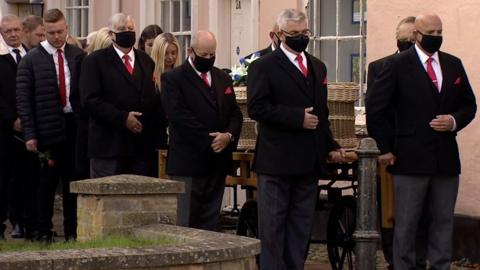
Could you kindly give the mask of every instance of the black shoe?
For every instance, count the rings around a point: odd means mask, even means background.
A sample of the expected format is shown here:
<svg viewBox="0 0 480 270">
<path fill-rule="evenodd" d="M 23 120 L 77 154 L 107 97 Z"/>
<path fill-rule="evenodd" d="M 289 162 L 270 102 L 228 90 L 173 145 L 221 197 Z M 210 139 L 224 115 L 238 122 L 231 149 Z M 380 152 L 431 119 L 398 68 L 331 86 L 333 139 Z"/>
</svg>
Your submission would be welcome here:
<svg viewBox="0 0 480 270">
<path fill-rule="evenodd" d="M 75 242 L 76 240 L 76 235 L 66 235 L 65 238 L 65 242 Z"/>
<path fill-rule="evenodd" d="M 24 238 L 25 235 L 24 230 L 24 226 L 19 224 L 15 224 L 13 227 L 13 229 L 11 235 L 12 238 Z"/>
<path fill-rule="evenodd" d="M 44 243 L 46 244 L 50 244 L 54 242 L 54 240 L 53 233 L 49 232 L 50 233 L 43 233 L 38 235 L 36 239 L 36 242 Z"/>
</svg>

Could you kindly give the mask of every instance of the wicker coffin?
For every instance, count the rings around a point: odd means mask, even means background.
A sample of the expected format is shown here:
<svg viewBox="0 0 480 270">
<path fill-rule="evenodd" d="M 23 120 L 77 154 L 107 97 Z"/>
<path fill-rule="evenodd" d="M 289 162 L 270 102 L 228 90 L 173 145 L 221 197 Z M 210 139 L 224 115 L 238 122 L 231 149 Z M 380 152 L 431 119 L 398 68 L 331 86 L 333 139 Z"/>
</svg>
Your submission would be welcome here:
<svg viewBox="0 0 480 270">
<path fill-rule="evenodd" d="M 359 95 L 359 85 L 355 83 L 344 83 L 336 82 L 338 83 L 328 83 L 328 102 L 330 126 L 335 140 L 344 148 L 353 148 L 357 147 L 357 141 L 355 131 L 355 113 L 354 109 L 355 103 L 358 99 Z"/>
<path fill-rule="evenodd" d="M 248 117 L 247 108 L 247 95 L 246 86 L 238 86 L 234 88 L 237 102 L 241 110 L 243 117 L 243 124 L 238 144 L 237 149 L 243 151 L 252 151 L 255 149 L 256 135 L 257 137 L 256 128 L 256 122 Z"/>
<path fill-rule="evenodd" d="M 354 105 L 358 98 L 359 86 L 355 83 L 328 83 L 328 100 L 330 127 L 336 141 L 344 148 L 355 148 L 357 145 L 357 141 L 355 133 L 355 118 Z M 243 150 L 245 151 L 254 150 L 257 135 L 256 122 L 248 117 L 247 108 L 247 94 L 245 85 L 240 87 L 234 87 L 235 91 L 237 102 L 242 112 L 244 118 L 243 125 L 238 145 L 238 150 Z"/>
</svg>

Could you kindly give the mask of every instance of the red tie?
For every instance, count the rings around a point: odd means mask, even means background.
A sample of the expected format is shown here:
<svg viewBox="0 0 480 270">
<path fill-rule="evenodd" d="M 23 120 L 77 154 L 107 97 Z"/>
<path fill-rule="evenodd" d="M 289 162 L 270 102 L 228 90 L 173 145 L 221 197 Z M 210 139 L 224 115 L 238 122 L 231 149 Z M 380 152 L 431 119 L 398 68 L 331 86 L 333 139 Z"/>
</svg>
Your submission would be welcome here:
<svg viewBox="0 0 480 270">
<path fill-rule="evenodd" d="M 303 58 L 301 54 L 298 54 L 296 58 L 294 59 L 297 61 L 301 71 L 305 78 L 307 78 L 308 74 L 308 71 L 306 67 L 303 63 Z"/>
<path fill-rule="evenodd" d="M 431 57 L 430 56 L 427 60 L 427 71 L 428 75 L 433 83 L 437 89 L 438 90 L 440 90 L 439 87 L 436 75 L 432 65 L 433 58 Z"/>
<path fill-rule="evenodd" d="M 207 73 L 201 73 L 201 77 L 204 82 L 207 86 L 208 87 L 210 87 L 210 83 L 208 79 Z"/>
<path fill-rule="evenodd" d="M 131 64 L 130 63 L 130 59 L 129 55 L 125 54 L 123 57 L 124 61 L 124 64 L 127 70 L 130 74 L 131 76 L 133 73 L 133 68 Z"/>
<path fill-rule="evenodd" d="M 59 72 L 58 77 L 59 77 L 58 81 L 59 85 L 59 93 L 61 101 L 62 107 L 65 107 L 67 103 L 66 88 L 65 78 L 64 63 L 64 59 L 62 53 L 62 49 L 57 49 L 58 59 Z"/>
</svg>

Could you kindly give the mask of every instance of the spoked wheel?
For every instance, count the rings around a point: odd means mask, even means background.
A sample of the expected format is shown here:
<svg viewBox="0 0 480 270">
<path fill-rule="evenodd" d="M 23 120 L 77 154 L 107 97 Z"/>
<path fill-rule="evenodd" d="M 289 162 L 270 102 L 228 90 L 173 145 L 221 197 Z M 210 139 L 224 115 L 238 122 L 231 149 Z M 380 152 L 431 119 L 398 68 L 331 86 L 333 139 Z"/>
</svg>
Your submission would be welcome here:
<svg viewBox="0 0 480 270">
<path fill-rule="evenodd" d="M 353 270 L 354 249 L 355 243 L 353 238 L 356 222 L 356 199 L 352 196 L 343 196 L 333 207 L 330 213 L 327 228 L 327 249 L 329 260 L 333 270 L 339 270 L 346 269 Z"/>
</svg>

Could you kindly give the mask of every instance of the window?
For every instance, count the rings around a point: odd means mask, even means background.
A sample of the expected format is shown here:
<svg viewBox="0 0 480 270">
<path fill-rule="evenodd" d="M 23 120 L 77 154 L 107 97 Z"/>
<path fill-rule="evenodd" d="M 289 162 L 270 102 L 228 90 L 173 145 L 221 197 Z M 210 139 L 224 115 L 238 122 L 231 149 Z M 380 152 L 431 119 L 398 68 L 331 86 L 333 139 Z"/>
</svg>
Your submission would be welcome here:
<svg viewBox="0 0 480 270">
<path fill-rule="evenodd" d="M 159 25 L 163 30 L 165 32 L 169 32 L 176 36 L 178 40 L 181 47 L 182 57 L 185 57 L 187 48 L 190 46 L 191 32 L 191 0 L 157 0 L 155 3 L 155 14 L 159 14 L 161 16 L 155 16 L 155 23 Z"/>
<path fill-rule="evenodd" d="M 69 28 L 69 34 L 75 37 L 80 38 L 84 38 L 88 35 L 89 27 L 88 23 L 89 21 L 89 0 L 67 0 L 65 3 L 66 16 L 67 24 Z"/>
<path fill-rule="evenodd" d="M 357 106 L 364 106 L 365 62 L 366 42 L 365 44 L 366 30 L 366 0 L 309 0 L 307 10 L 309 18 L 309 27 L 313 34 L 312 41 L 309 45 L 308 51 L 319 58 L 326 64 L 328 73 L 328 80 L 335 82 L 355 82 L 359 83 L 360 99 Z"/>
</svg>

